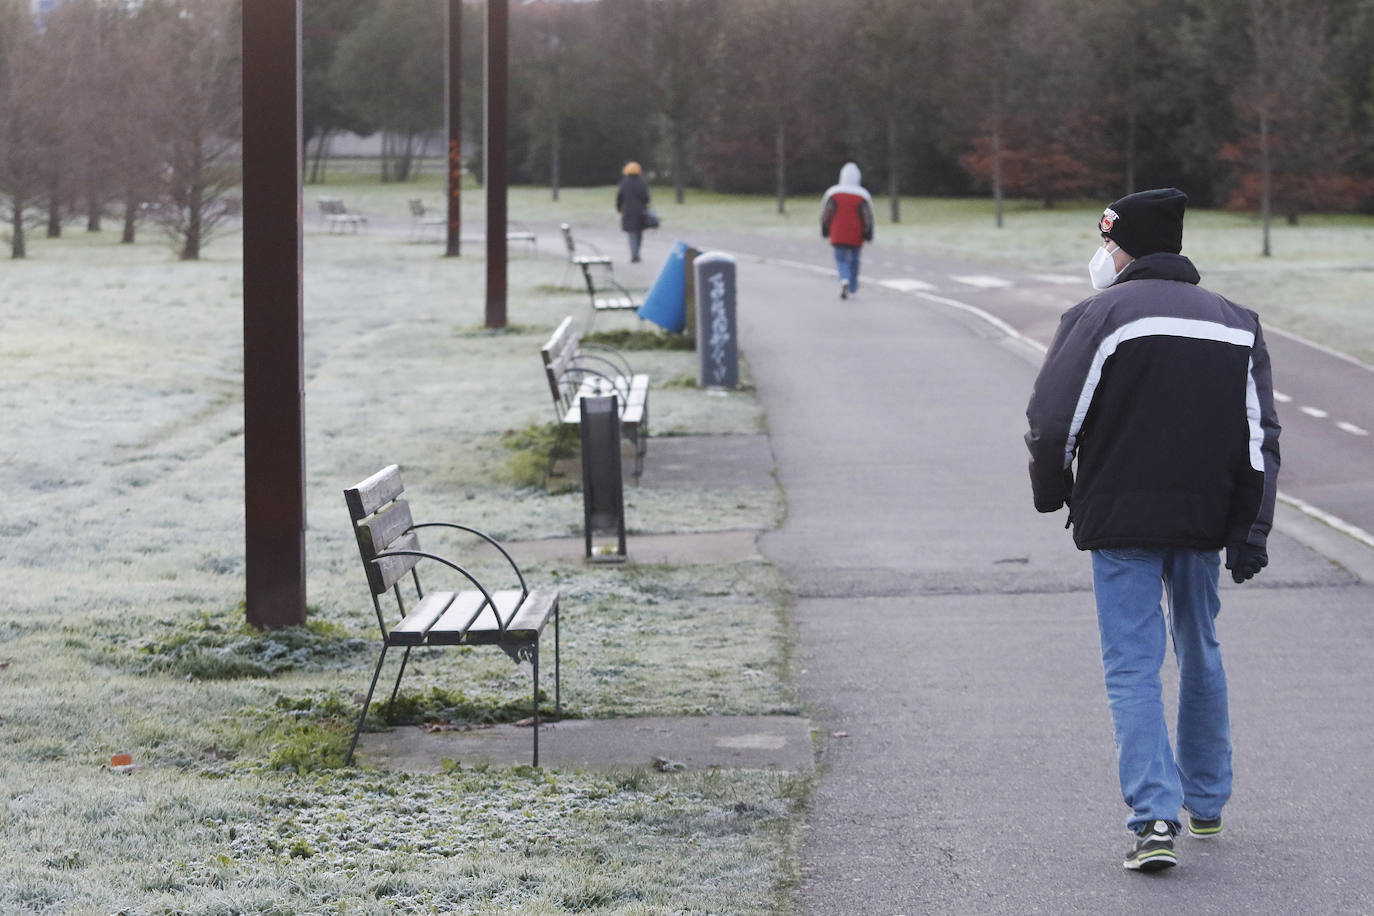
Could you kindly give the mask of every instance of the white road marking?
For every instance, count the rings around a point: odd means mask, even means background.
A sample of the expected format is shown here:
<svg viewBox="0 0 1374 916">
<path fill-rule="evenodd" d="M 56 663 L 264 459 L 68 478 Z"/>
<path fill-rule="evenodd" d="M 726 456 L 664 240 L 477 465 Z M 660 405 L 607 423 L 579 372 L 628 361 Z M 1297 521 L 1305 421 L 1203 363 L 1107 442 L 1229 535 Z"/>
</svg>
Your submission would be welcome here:
<svg viewBox="0 0 1374 916">
<path fill-rule="evenodd" d="M 1345 421 L 1340 421 L 1335 424 L 1340 429 L 1355 436 L 1365 436 L 1370 435 L 1368 431 L 1352 423 Z"/>
<path fill-rule="evenodd" d="M 1013 286 L 1012 282 L 1004 278 L 987 275 L 950 275 L 950 278 L 962 284 L 982 289 L 1007 288 Z"/>
<path fill-rule="evenodd" d="M 1032 278 L 1045 283 L 1066 285 L 1073 284 L 1077 284 L 1088 285 L 1088 279 L 1072 275 L 1050 274 L 1031 274 Z"/>
<path fill-rule="evenodd" d="M 901 292 L 932 291 L 936 289 L 936 285 L 921 280 L 906 278 L 882 280 L 875 281 L 880 285 Z"/>
<path fill-rule="evenodd" d="M 1303 413 L 1318 419 L 1322 419 L 1328 417 L 1328 412 L 1319 408 L 1308 406 L 1304 406 L 1300 408 Z"/>
<path fill-rule="evenodd" d="M 1292 401 L 1292 397 L 1276 390 L 1273 393 L 1274 400 L 1281 403 L 1288 403 Z"/>
</svg>

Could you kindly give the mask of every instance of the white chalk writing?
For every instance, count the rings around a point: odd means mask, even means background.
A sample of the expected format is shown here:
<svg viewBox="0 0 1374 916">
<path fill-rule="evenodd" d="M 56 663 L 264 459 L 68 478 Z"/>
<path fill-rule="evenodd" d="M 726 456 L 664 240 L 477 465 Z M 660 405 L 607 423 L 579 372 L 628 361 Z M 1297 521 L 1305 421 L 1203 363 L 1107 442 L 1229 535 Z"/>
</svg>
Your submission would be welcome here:
<svg viewBox="0 0 1374 916">
<path fill-rule="evenodd" d="M 710 319 L 711 334 L 708 342 L 713 365 L 711 370 L 714 380 L 718 384 L 724 383 L 729 376 L 729 368 L 727 364 L 727 348 L 731 339 L 729 320 L 726 308 L 726 282 L 724 273 L 716 273 L 709 278 L 710 290 Z"/>
</svg>

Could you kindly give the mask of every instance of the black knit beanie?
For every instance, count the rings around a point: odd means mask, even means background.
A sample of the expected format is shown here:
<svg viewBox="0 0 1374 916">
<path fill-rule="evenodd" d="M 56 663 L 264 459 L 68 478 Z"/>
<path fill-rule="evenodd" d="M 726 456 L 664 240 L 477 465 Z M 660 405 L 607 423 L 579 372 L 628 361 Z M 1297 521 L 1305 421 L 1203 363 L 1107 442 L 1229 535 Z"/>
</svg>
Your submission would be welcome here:
<svg viewBox="0 0 1374 916">
<path fill-rule="evenodd" d="M 1102 235 L 1114 241 L 1131 256 L 1137 258 L 1156 252 L 1180 253 L 1181 247 L 1183 217 L 1188 198 L 1184 192 L 1175 188 L 1165 188 L 1138 192 L 1119 199 L 1107 208 L 1100 219 L 1098 228 Z"/>
</svg>

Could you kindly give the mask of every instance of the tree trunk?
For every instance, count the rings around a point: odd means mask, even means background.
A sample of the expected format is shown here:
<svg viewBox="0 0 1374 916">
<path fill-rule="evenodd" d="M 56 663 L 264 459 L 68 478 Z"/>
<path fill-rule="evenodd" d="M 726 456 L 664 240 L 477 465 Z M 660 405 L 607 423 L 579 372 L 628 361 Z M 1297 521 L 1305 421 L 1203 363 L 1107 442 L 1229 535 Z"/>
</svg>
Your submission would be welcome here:
<svg viewBox="0 0 1374 916">
<path fill-rule="evenodd" d="M 135 243 L 137 217 L 139 205 L 136 195 L 129 194 L 126 198 L 124 206 L 123 231 L 120 244 L 131 244 Z"/>
<path fill-rule="evenodd" d="M 1272 170 L 1269 143 L 1269 120 L 1267 112 L 1260 112 L 1261 197 L 1262 235 L 1262 256 L 1271 257 L 1270 231 L 1271 219 Z"/>
<path fill-rule="evenodd" d="M 777 212 L 781 214 L 785 213 L 786 185 L 786 131 L 785 122 L 780 119 L 777 125 L 775 140 L 775 166 L 777 205 Z"/>
<path fill-rule="evenodd" d="M 556 112 L 552 120 L 550 159 L 550 175 L 552 200 L 556 202 L 559 198 L 561 179 L 560 118 Z"/>
<path fill-rule="evenodd" d="M 48 238 L 60 238 L 62 228 L 60 195 L 55 192 L 49 195 L 46 234 Z"/>
<path fill-rule="evenodd" d="M 889 114 L 887 127 L 888 163 L 888 170 L 891 220 L 895 224 L 900 222 L 900 186 L 899 163 L 898 130 L 897 117 Z"/>
<path fill-rule="evenodd" d="M 198 260 L 201 246 L 202 200 L 202 188 L 198 185 L 190 189 L 188 205 L 188 220 L 184 246 L 180 256 L 182 260 Z"/>
<path fill-rule="evenodd" d="M 12 235 L 11 244 L 11 259 L 22 259 L 26 257 L 26 248 L 23 217 L 25 206 L 21 197 L 16 195 L 11 197 L 11 231 Z"/>
<path fill-rule="evenodd" d="M 679 124 L 675 123 L 673 129 L 673 165 L 675 201 L 679 204 L 683 203 L 685 198 L 686 144 L 685 131 Z"/>
<path fill-rule="evenodd" d="M 312 184 L 320 183 L 324 180 L 327 169 L 328 152 L 331 140 L 331 131 L 324 131 L 316 139 L 316 144 L 308 181 Z"/>
<path fill-rule="evenodd" d="M 103 203 L 95 191 L 91 190 L 88 194 L 87 201 L 87 232 L 100 232 L 102 228 L 101 224 L 102 220 Z"/>
<path fill-rule="evenodd" d="M 996 124 L 993 131 L 993 184 L 995 207 L 995 225 L 1000 229 L 1003 225 L 1003 197 L 1001 173 L 1001 157 L 1000 124 Z"/>
</svg>

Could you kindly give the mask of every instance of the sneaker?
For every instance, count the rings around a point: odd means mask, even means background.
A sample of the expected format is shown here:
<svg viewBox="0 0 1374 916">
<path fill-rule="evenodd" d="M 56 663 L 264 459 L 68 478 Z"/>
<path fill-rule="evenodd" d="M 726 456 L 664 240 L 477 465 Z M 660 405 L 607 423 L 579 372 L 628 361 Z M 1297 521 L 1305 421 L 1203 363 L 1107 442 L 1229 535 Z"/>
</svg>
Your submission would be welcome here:
<svg viewBox="0 0 1374 916">
<path fill-rule="evenodd" d="M 848 299 L 848 286 L 847 282 L 842 280 L 840 283 L 840 299 Z"/>
<path fill-rule="evenodd" d="M 1193 837 L 1199 839 L 1212 839 L 1220 836 L 1223 830 L 1222 819 L 1220 815 L 1212 819 L 1202 819 L 1189 812 L 1187 819 L 1188 832 Z"/>
<path fill-rule="evenodd" d="M 1177 829 L 1167 821 L 1157 820 L 1142 825 L 1138 828 L 1134 845 L 1128 852 L 1123 864 L 1127 870 L 1154 871 L 1174 866 L 1178 863 L 1173 840 Z"/>
</svg>

